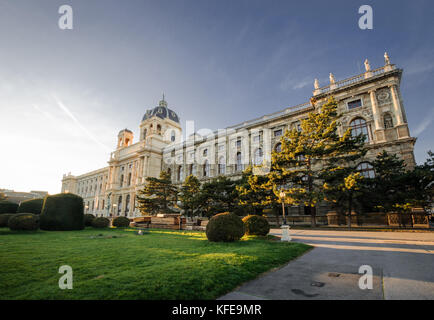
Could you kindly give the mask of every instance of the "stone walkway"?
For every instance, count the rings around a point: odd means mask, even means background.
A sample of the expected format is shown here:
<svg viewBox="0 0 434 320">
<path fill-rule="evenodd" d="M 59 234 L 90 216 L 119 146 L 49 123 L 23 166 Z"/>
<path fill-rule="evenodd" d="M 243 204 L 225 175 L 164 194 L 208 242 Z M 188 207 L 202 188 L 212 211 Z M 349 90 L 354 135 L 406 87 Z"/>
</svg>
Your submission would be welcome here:
<svg viewBox="0 0 434 320">
<path fill-rule="evenodd" d="M 234 300 L 277 299 L 281 300 L 308 299 L 330 299 L 334 300 L 345 299 L 434 299 L 434 233 L 390 232 L 363 232 L 308 230 L 290 230 L 294 242 L 301 242 L 315 246 L 312 250 L 276 271 L 268 273 L 219 298 L 223 300 Z M 358 284 L 361 276 L 358 268 L 363 265 L 370 265 L 373 270 L 373 289 L 360 289 Z M 274 229 L 270 232 L 275 235 L 280 235 L 280 229 Z"/>
</svg>

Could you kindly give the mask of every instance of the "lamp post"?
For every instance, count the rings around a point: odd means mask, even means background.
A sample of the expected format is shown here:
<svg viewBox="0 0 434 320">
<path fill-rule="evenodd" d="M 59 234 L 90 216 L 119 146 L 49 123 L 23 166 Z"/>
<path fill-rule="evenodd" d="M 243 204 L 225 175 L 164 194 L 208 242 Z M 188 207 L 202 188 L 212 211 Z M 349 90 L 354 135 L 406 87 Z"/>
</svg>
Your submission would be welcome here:
<svg viewBox="0 0 434 320">
<path fill-rule="evenodd" d="M 285 212 L 285 203 L 284 205 L 285 196 L 286 196 L 284 191 L 283 190 L 280 192 L 280 196 L 282 204 L 283 223 L 282 227 L 281 225 L 282 233 L 281 242 L 287 242 L 291 241 L 291 239 L 289 231 L 289 227 L 287 224 Z"/>
<path fill-rule="evenodd" d="M 113 216 L 117 215 L 116 210 L 117 204 L 113 204 L 113 206 L 114 210 L 113 208 L 114 212 Z"/>
</svg>

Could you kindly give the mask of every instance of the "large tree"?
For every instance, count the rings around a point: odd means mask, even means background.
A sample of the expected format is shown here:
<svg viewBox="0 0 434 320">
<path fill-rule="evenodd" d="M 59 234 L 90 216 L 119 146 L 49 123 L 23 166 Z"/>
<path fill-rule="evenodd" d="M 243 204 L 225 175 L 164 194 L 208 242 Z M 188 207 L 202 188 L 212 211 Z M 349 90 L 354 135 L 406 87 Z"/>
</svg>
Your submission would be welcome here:
<svg viewBox="0 0 434 320">
<path fill-rule="evenodd" d="M 146 178 L 146 184 L 144 188 L 138 191 L 137 200 L 139 209 L 142 215 L 173 212 L 173 209 L 176 205 L 177 196 L 178 192 L 177 187 L 172 184 L 170 174 L 165 171 L 161 171 L 159 178 L 150 177 Z"/>
<path fill-rule="evenodd" d="M 249 166 L 243 173 L 242 177 L 236 187 L 238 195 L 238 204 L 249 214 L 262 214 L 263 210 L 267 208 L 274 209 L 275 205 L 278 201 L 278 199 L 272 190 L 267 187 L 268 179 L 268 175 L 261 175 L 253 174 L 252 166 Z"/>
<path fill-rule="evenodd" d="M 337 102 L 332 96 L 326 103 L 310 113 L 307 118 L 301 121 L 301 130 L 287 130 L 281 140 L 281 152 L 272 152 L 272 159 L 271 168 L 267 185 L 278 197 L 283 190 L 285 198 L 278 200 L 293 205 L 303 205 L 310 209 L 312 226 L 316 226 L 316 204 L 324 199 L 323 185 L 325 176 L 331 170 L 338 171 L 364 156 L 366 152 L 364 145 L 365 137 L 361 134 L 357 136 L 353 135 L 350 129 L 346 130 L 341 136 L 338 132 L 340 116 L 337 112 Z M 314 106 L 315 101 L 311 101 Z"/>
<path fill-rule="evenodd" d="M 199 208 L 200 199 L 200 189 L 201 185 L 197 177 L 193 175 L 189 175 L 185 180 L 180 189 L 179 199 L 181 203 L 180 206 L 184 211 L 186 216 L 194 217 L 195 212 Z"/>
<path fill-rule="evenodd" d="M 201 213 L 206 216 L 210 217 L 218 213 L 225 212 L 227 211 L 232 212 L 236 211 L 237 207 L 236 199 L 237 197 L 236 186 L 236 182 L 231 180 L 224 176 L 219 176 L 208 181 L 202 184 L 199 198 L 200 208 Z"/>
</svg>

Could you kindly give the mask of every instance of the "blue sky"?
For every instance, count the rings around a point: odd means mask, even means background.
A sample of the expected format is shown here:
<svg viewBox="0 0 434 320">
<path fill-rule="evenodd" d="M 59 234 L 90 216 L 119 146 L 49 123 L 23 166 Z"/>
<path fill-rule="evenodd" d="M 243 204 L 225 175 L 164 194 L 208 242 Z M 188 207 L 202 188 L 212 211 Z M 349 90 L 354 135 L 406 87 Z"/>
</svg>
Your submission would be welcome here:
<svg viewBox="0 0 434 320">
<path fill-rule="evenodd" d="M 218 129 L 307 101 L 312 93 L 314 79 L 318 77 L 321 85 L 326 85 L 331 71 L 338 80 L 363 72 L 363 61 L 368 58 L 373 68 L 382 66 L 384 50 L 388 52 L 393 63 L 404 70 L 401 88 L 411 133 L 418 137 L 415 152 L 417 162 L 424 162 L 428 149 L 433 149 L 434 85 L 434 3 L 430 1 L 255 1 L 227 0 L 211 1 L 175 1 L 41 0 L 37 1 L 3 0 L 0 4 L 0 38 L 2 42 L 0 53 L 0 130 L 2 154 L 0 158 L 0 187 L 24 191 L 33 190 L 47 190 L 51 193 L 60 192 L 62 173 L 80 174 L 105 166 L 110 152 L 115 148 L 117 132 L 126 127 L 138 134 L 139 123 L 145 111 L 157 104 L 164 92 L 170 107 L 178 113 L 184 126 L 186 120 L 194 120 L 196 128 Z M 74 30 L 58 29 L 58 7 L 63 4 L 70 4 L 74 11 Z M 358 29 L 358 8 L 364 4 L 372 5 L 374 13 L 374 30 Z"/>
</svg>

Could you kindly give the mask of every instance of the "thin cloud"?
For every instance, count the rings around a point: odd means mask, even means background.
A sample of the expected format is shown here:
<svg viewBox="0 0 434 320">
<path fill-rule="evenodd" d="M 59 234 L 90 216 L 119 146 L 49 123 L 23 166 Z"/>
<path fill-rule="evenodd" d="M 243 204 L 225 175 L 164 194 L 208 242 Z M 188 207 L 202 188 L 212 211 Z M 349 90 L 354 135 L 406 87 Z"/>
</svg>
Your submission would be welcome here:
<svg viewBox="0 0 434 320">
<path fill-rule="evenodd" d="M 428 115 L 418 126 L 415 130 L 414 132 L 415 136 L 418 136 L 426 130 L 433 121 L 434 119 L 434 109 L 431 109 L 431 111 Z"/>
<path fill-rule="evenodd" d="M 110 148 L 96 138 L 90 131 L 86 129 L 72 113 L 63 103 L 63 102 L 54 95 L 52 95 L 52 98 L 56 101 L 57 105 L 68 117 L 74 121 L 74 122 L 88 137 L 106 150 L 111 152 Z"/>
</svg>

